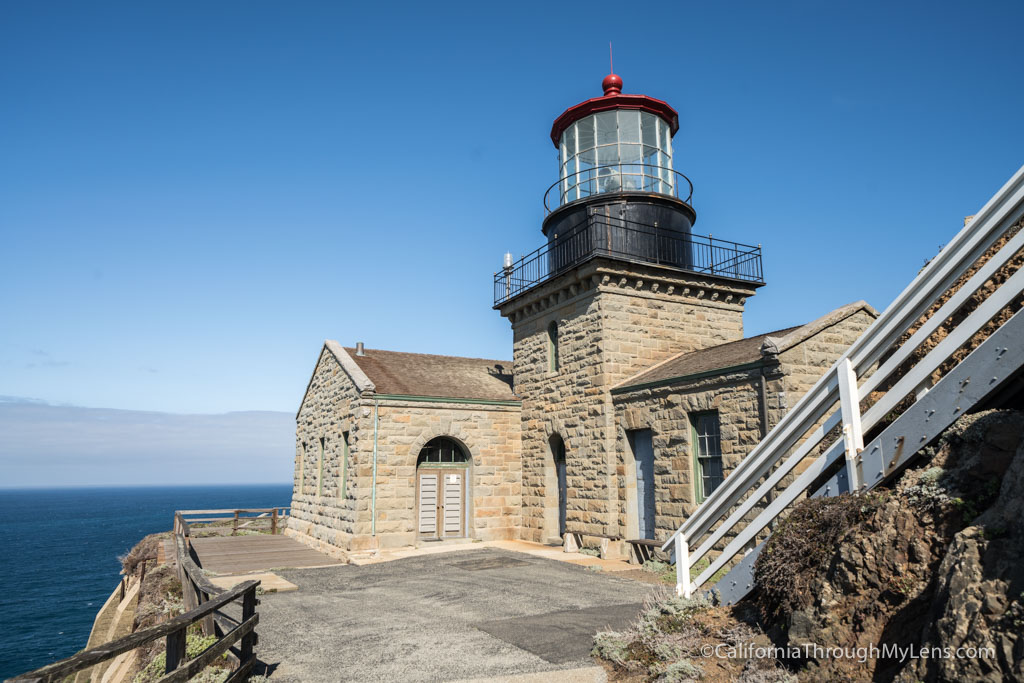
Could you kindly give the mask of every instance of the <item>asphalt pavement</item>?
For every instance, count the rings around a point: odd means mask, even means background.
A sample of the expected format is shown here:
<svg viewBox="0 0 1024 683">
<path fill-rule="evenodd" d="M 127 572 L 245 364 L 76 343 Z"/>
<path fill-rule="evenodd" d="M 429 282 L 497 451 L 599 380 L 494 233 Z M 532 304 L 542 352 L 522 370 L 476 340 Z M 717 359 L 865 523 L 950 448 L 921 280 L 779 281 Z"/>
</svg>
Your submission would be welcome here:
<svg viewBox="0 0 1024 683">
<path fill-rule="evenodd" d="M 273 683 L 332 681 L 450 681 L 506 677 L 521 674 L 570 670 L 593 664 L 590 654 L 593 633 L 606 628 L 621 629 L 636 617 L 644 598 L 659 587 L 570 564 L 491 547 L 395 560 L 381 564 L 285 570 L 276 572 L 299 587 L 295 592 L 261 595 L 258 655 Z"/>
</svg>

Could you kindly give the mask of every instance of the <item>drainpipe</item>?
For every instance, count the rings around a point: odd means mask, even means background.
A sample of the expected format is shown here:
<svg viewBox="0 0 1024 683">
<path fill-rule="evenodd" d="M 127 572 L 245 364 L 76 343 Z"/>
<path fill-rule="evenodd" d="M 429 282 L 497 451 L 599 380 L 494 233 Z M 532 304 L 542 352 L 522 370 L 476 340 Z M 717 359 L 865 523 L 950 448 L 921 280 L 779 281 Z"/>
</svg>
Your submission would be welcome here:
<svg viewBox="0 0 1024 683">
<path fill-rule="evenodd" d="M 765 371 L 765 366 L 760 367 L 759 386 L 759 403 L 761 440 L 765 438 L 769 430 L 768 421 L 767 386 Z"/>
<path fill-rule="evenodd" d="M 378 449 L 378 427 L 379 423 L 378 412 L 378 400 L 375 396 L 374 409 L 374 439 L 373 450 L 372 473 L 371 506 L 371 536 L 376 536 L 376 514 L 375 510 L 376 492 Z"/>
<path fill-rule="evenodd" d="M 767 390 L 766 367 L 762 365 L 759 376 L 759 404 L 761 440 L 767 436 L 769 429 Z M 769 491 L 766 497 L 767 504 L 769 505 L 774 501 L 776 496 L 774 491 Z M 777 519 L 772 519 L 769 523 L 769 529 L 774 530 L 776 526 Z"/>
</svg>

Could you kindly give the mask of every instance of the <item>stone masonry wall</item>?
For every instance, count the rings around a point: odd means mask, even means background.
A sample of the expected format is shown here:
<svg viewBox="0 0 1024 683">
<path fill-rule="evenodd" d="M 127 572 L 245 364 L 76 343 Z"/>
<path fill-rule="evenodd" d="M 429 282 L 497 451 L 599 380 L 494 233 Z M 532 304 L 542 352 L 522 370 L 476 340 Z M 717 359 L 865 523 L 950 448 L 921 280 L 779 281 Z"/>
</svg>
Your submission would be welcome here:
<svg viewBox="0 0 1024 683">
<path fill-rule="evenodd" d="M 823 330 L 799 344 L 779 354 L 780 359 L 786 369 L 785 389 L 790 407 L 794 406 L 805 393 L 810 390 L 813 386 L 876 318 L 863 309 L 856 313 Z M 813 459 L 807 457 L 793 470 L 792 477 L 800 474 L 812 464 Z M 814 424 L 798 443 L 803 443 L 808 436 L 824 422 L 824 418 Z M 830 413 L 839 410 L 838 400 Z"/>
<path fill-rule="evenodd" d="M 727 290 L 683 274 L 640 266 L 601 262 L 563 275 L 501 311 L 513 321 L 516 392 L 522 399 L 523 461 L 523 539 L 544 542 L 557 539 L 557 496 L 549 438 L 556 433 L 565 441 L 567 469 L 567 527 L 578 532 L 615 534 L 619 527 L 619 488 L 617 484 L 617 437 L 610 388 L 623 379 L 677 353 L 741 338 L 743 301 L 753 290 Z M 558 323 L 560 370 L 549 372 L 547 355 L 547 328 L 552 319 Z"/>
<path fill-rule="evenodd" d="M 521 475 L 520 409 L 518 405 L 495 405 L 456 403 L 427 403 L 389 399 L 379 404 L 379 417 L 376 511 L 377 519 L 376 531 L 380 547 L 410 546 L 416 544 L 416 463 L 423 446 L 434 437 L 450 436 L 463 445 L 472 460 L 467 475 L 470 521 L 467 536 L 482 540 L 502 540 L 516 538 L 519 532 L 522 506 Z M 368 514 L 364 523 L 358 531 L 366 537 L 370 534 Z"/>
<path fill-rule="evenodd" d="M 487 541 L 517 537 L 521 520 L 520 410 L 518 405 L 487 405 L 450 402 L 428 403 L 387 399 L 378 402 L 376 501 L 376 536 L 371 517 L 374 495 L 373 459 L 375 402 L 372 393 L 361 396 L 331 352 L 323 348 L 297 419 L 292 515 L 286 534 L 337 557 L 374 548 L 415 545 L 416 462 L 421 448 L 435 436 L 451 436 L 463 444 L 473 460 L 468 473 L 471 520 L 467 535 Z M 346 432 L 349 440 L 349 455 L 342 492 L 342 459 Z M 319 439 L 324 443 L 322 459 Z"/>
<path fill-rule="evenodd" d="M 696 508 L 691 413 L 715 410 L 719 413 L 724 474 L 728 475 L 761 439 L 759 391 L 761 367 L 743 371 L 686 381 L 651 389 L 641 389 L 615 395 L 616 420 L 618 425 L 617 466 L 620 505 L 618 520 L 623 535 L 631 536 L 637 529 L 635 462 L 626 438 L 626 430 L 651 428 L 655 455 L 656 530 L 658 540 L 666 539 Z M 826 328 L 775 357 L 765 357 L 767 425 L 769 431 L 870 324 L 875 318 L 862 310 Z M 786 486 L 795 476 L 789 474 L 779 486 Z"/>
<path fill-rule="evenodd" d="M 662 387 L 634 391 L 614 396 L 618 432 L 616 473 L 619 491 L 618 525 L 624 537 L 635 538 L 638 531 L 635 461 L 626 436 L 627 430 L 651 429 L 655 454 L 655 470 L 654 474 L 656 539 L 665 540 L 696 509 L 694 447 L 692 440 L 692 414 L 718 410 L 720 422 L 723 469 L 726 477 L 761 439 L 760 367 L 686 382 Z M 781 374 L 777 364 L 765 367 L 769 430 L 779 421 L 784 411 Z"/>
<path fill-rule="evenodd" d="M 807 392 L 865 330 L 876 318 L 863 309 L 825 329 L 801 343 L 781 353 L 779 358 L 786 368 L 786 391 L 794 396 L 789 405 L 795 405 L 797 399 Z"/>
<path fill-rule="evenodd" d="M 363 492 L 366 488 L 365 469 L 372 455 L 372 426 L 365 413 L 358 408 L 359 396 L 356 387 L 331 352 L 325 347 L 322 351 L 297 417 L 296 450 L 291 518 L 286 533 L 311 546 L 340 557 L 349 550 L 360 512 L 368 509 Z M 349 459 L 346 467 L 345 490 L 341 491 L 345 432 L 349 441 Z M 323 454 L 321 459 L 321 439 L 323 439 Z"/>
</svg>

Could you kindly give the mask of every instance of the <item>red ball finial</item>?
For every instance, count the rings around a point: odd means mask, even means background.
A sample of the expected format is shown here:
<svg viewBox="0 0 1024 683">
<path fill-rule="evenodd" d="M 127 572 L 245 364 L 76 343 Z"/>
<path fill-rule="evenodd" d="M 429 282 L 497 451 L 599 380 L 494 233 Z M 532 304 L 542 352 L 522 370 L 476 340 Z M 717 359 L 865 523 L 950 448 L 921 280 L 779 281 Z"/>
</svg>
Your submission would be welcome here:
<svg viewBox="0 0 1024 683">
<path fill-rule="evenodd" d="M 620 94 L 622 89 L 623 81 L 618 75 L 611 73 L 603 79 L 602 84 L 605 96 Z"/>
</svg>

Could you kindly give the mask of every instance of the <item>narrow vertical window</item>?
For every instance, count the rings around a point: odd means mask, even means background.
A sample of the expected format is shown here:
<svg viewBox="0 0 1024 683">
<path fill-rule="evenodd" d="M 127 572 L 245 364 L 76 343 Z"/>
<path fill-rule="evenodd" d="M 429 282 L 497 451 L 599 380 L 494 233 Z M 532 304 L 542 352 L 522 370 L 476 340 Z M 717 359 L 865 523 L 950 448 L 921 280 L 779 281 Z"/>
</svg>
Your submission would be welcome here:
<svg viewBox="0 0 1024 683">
<path fill-rule="evenodd" d="M 301 447 L 301 451 L 299 457 L 298 495 L 302 496 L 304 492 L 304 464 L 306 459 L 307 449 L 307 445 L 304 441 Z"/>
<path fill-rule="evenodd" d="M 347 496 L 346 490 L 347 480 L 347 464 L 349 457 L 349 432 L 343 432 L 342 448 L 341 479 L 339 490 L 339 497 L 343 499 Z"/>
<path fill-rule="evenodd" d="M 319 438 L 320 444 L 318 469 L 317 490 L 317 497 L 322 496 L 323 488 L 323 476 L 325 453 L 325 437 Z"/>
<path fill-rule="evenodd" d="M 696 502 L 700 503 L 720 485 L 724 478 L 721 450 L 720 425 L 718 412 L 697 413 L 691 417 L 694 461 L 694 486 Z"/>
<path fill-rule="evenodd" d="M 548 338 L 547 342 L 548 350 L 548 361 L 549 371 L 554 372 L 559 371 L 558 327 L 557 322 L 553 321 L 549 324 L 547 332 Z"/>
</svg>

